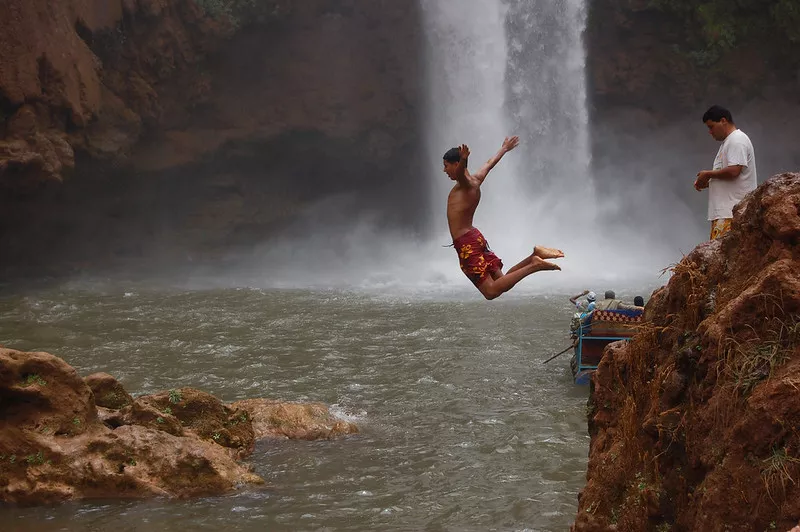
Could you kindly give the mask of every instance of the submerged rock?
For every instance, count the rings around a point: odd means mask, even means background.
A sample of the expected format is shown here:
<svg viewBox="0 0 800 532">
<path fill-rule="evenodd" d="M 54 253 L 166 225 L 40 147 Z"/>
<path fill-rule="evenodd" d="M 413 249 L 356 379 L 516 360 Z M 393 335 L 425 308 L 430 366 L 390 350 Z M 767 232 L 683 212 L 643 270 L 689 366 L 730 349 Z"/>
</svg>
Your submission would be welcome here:
<svg viewBox="0 0 800 532">
<path fill-rule="evenodd" d="M 132 399 L 119 382 L 108 374 L 95 374 L 83 379 L 63 360 L 47 353 L 29 353 L 0 348 L 0 502 L 25 504 L 44 504 L 79 498 L 137 498 L 157 496 L 191 497 L 223 494 L 243 487 L 263 484 L 264 480 L 238 461 L 251 453 L 256 438 L 272 435 L 259 424 L 255 432 L 250 409 L 225 404 L 209 394 L 189 387 Z M 270 404 L 269 409 L 252 408 L 253 413 L 273 412 L 285 430 L 280 435 L 305 439 L 324 438 L 356 432 L 355 426 L 332 417 L 323 405 L 284 404 L 274 401 L 252 400 L 240 402 L 249 405 Z M 96 406 L 96 392 L 104 406 Z"/>
<path fill-rule="evenodd" d="M 265 399 L 250 399 L 235 402 L 231 406 L 248 413 L 252 422 L 252 426 L 257 439 L 268 438 L 312 440 L 321 439 L 329 439 L 358 432 L 356 425 L 333 416 L 325 405 L 318 403 L 287 403 Z"/>
<path fill-rule="evenodd" d="M 776 175 L 748 195 L 734 210 L 733 231 L 715 242 L 701 244 L 675 266 L 669 283 L 654 293 L 645 310 L 646 323 L 629 344 L 615 343 L 606 352 L 592 381 L 589 427 L 591 438 L 587 483 L 580 495 L 574 531 L 637 530 L 789 530 L 800 520 L 800 414 L 800 173 Z"/>
</svg>

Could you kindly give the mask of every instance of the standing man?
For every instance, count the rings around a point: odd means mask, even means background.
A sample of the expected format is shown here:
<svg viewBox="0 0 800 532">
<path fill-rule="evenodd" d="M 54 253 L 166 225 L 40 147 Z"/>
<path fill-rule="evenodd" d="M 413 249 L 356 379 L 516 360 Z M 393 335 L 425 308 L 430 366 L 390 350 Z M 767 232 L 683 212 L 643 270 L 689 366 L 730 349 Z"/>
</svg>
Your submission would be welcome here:
<svg viewBox="0 0 800 532">
<path fill-rule="evenodd" d="M 544 260 L 564 257 L 560 250 L 536 246 L 532 254 L 511 268 L 506 275 L 502 271 L 503 263 L 489 248 L 488 243 L 479 230 L 473 226 L 473 218 L 481 197 L 481 185 L 490 171 L 506 153 L 514 149 L 519 143 L 519 138 L 515 136 L 505 139 L 499 151 L 474 174 L 468 173 L 467 168 L 469 149 L 465 144 L 447 151 L 443 157 L 444 171 L 450 179 L 456 182 L 448 197 L 447 210 L 448 223 L 455 249 L 459 257 L 461 269 L 486 299 L 492 300 L 509 290 L 519 281 L 532 273 L 544 270 L 560 270 L 559 266 Z"/>
<path fill-rule="evenodd" d="M 715 240 L 731 229 L 732 209 L 749 192 L 756 188 L 757 181 L 756 162 L 753 146 L 748 136 L 736 127 L 730 111 L 716 104 L 707 110 L 702 119 L 714 139 L 722 143 L 714 162 L 713 169 L 700 171 L 694 184 L 696 191 L 709 188 L 708 219 L 711 223 L 710 239 Z"/>
</svg>

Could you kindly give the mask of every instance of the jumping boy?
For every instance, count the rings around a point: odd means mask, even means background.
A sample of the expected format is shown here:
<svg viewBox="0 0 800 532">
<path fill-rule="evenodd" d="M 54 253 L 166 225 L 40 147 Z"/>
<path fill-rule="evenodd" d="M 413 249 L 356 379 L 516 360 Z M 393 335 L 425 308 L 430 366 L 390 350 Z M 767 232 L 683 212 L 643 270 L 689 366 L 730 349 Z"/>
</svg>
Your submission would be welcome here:
<svg viewBox="0 0 800 532">
<path fill-rule="evenodd" d="M 561 250 L 535 246 L 532 254 L 511 268 L 505 275 L 502 271 L 503 263 L 490 249 L 486 240 L 479 230 L 472 225 L 474 215 L 481 197 L 480 187 L 489 172 L 506 153 L 514 149 L 519 143 L 519 138 L 515 136 L 505 139 L 499 151 L 474 174 L 467 172 L 469 149 L 464 143 L 460 147 L 448 150 L 444 155 L 444 171 L 450 179 L 456 182 L 448 197 L 447 214 L 449 228 L 462 270 L 488 301 L 494 299 L 511 289 L 518 282 L 532 273 L 544 270 L 560 270 L 559 266 L 544 260 L 564 257 Z"/>
</svg>

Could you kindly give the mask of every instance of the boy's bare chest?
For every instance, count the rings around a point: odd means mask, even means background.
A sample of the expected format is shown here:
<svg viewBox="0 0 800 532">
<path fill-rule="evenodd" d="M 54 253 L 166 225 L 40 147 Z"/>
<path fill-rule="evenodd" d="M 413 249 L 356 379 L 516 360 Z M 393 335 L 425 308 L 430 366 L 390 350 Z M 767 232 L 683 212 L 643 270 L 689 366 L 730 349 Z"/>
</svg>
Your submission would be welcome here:
<svg viewBox="0 0 800 532">
<path fill-rule="evenodd" d="M 459 210 L 463 210 L 472 207 L 476 207 L 480 200 L 481 196 L 481 192 L 479 188 L 466 188 L 456 187 L 451 190 L 448 199 L 448 207 Z"/>
</svg>

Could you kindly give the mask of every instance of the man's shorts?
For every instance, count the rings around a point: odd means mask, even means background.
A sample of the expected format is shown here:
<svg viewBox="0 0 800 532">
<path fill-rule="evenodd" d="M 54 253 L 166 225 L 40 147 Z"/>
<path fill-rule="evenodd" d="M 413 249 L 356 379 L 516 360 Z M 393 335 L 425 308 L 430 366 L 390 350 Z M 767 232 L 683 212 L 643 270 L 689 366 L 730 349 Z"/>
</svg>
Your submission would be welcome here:
<svg viewBox="0 0 800 532">
<path fill-rule="evenodd" d="M 714 240 L 722 236 L 731 230 L 731 226 L 732 218 L 722 218 L 711 221 L 711 225 L 710 240 Z"/>
<path fill-rule="evenodd" d="M 501 259 L 494 254 L 490 249 L 486 240 L 477 228 L 472 228 L 471 230 L 454 240 L 454 247 L 458 254 L 461 269 L 470 280 L 477 287 L 488 277 L 494 272 L 502 269 L 503 265 Z"/>
</svg>

